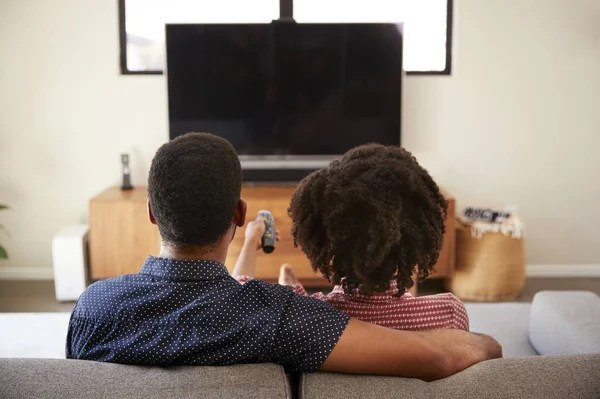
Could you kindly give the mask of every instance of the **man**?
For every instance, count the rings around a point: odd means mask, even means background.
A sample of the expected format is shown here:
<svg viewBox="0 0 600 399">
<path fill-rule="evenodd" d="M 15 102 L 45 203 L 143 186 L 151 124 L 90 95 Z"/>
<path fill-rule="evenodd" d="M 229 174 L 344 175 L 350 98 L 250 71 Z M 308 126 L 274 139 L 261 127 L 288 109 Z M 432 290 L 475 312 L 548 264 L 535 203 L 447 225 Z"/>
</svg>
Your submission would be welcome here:
<svg viewBox="0 0 600 399">
<path fill-rule="evenodd" d="M 158 225 L 162 240 L 160 257 L 149 257 L 138 274 L 122 276 L 94 283 L 83 293 L 73 311 L 67 338 L 67 358 L 134 364 L 177 365 L 225 365 L 239 363 L 272 362 L 284 365 L 287 370 L 320 370 L 350 373 L 405 376 L 431 380 L 445 377 L 481 361 L 502 356 L 500 346 L 489 337 L 456 330 L 420 332 L 397 331 L 352 319 L 324 302 L 294 294 L 289 287 L 268 284 L 254 279 L 242 285 L 230 276 L 223 264 L 237 227 L 243 226 L 246 216 L 246 203 L 240 198 L 242 175 L 239 159 L 233 147 L 225 140 L 209 134 L 191 133 L 161 146 L 152 162 L 148 185 L 148 209 L 150 221 Z"/>
</svg>

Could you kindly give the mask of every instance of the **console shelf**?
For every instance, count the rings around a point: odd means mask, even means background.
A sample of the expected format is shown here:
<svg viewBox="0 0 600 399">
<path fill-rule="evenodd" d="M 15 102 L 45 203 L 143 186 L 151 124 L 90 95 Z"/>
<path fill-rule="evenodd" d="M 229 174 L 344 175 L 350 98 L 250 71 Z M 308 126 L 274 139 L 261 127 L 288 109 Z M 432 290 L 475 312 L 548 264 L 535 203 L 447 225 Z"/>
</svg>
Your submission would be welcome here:
<svg viewBox="0 0 600 399">
<path fill-rule="evenodd" d="M 137 273 L 148 255 L 158 255 L 160 246 L 160 237 L 157 228 L 147 220 L 146 207 L 147 191 L 146 187 L 137 187 L 133 190 L 123 191 L 118 188 L 110 188 L 90 200 L 90 268 L 92 279 L 97 280 L 124 274 Z M 260 209 L 270 210 L 274 216 L 277 228 L 281 233 L 281 239 L 277 244 L 275 251 L 270 254 L 259 253 L 257 263 L 257 277 L 269 282 L 276 282 L 280 266 L 284 263 L 293 264 L 299 279 L 306 287 L 323 287 L 330 284 L 319 274 L 314 273 L 307 259 L 299 248 L 295 248 L 291 234 L 291 221 L 287 215 L 287 211 L 295 186 L 290 184 L 278 186 L 272 185 L 247 184 L 242 188 L 242 196 L 248 203 L 247 221 L 254 219 Z M 451 275 L 454 267 L 455 229 L 455 199 L 447 193 L 444 193 L 449 203 L 447 226 L 443 247 L 433 278 L 446 278 Z M 244 234 L 242 228 L 236 235 L 230 246 L 226 265 L 231 272 L 243 244 Z"/>
</svg>

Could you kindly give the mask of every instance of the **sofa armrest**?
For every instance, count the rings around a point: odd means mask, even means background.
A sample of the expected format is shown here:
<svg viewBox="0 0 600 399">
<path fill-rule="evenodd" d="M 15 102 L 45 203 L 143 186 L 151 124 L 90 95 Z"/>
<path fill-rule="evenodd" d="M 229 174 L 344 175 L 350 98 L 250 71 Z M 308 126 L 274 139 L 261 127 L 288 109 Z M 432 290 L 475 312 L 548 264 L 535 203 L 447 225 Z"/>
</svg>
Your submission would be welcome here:
<svg viewBox="0 0 600 399">
<path fill-rule="evenodd" d="M 531 306 L 529 325 L 529 341 L 538 353 L 544 355 L 581 354 L 590 353 L 600 353 L 600 297 L 594 293 L 583 291 L 541 291 L 534 296 Z"/>
</svg>

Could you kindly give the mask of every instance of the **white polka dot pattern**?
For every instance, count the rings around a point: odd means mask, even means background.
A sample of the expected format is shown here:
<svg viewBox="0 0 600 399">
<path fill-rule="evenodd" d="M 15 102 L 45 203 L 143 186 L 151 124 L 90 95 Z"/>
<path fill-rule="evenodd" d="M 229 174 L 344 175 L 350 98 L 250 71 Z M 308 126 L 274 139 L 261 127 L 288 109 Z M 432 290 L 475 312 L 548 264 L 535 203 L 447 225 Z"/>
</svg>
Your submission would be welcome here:
<svg viewBox="0 0 600 399">
<path fill-rule="evenodd" d="M 329 355 L 348 323 L 349 317 L 324 302 L 294 294 L 290 287 L 268 284 L 259 280 L 252 280 L 242 285 L 230 276 L 223 264 L 213 261 L 188 261 L 149 257 L 139 274 L 122 276 L 94 283 L 82 294 L 72 313 L 67 340 L 67 358 L 134 364 L 159 365 L 225 365 L 239 363 L 274 362 L 285 365 L 288 371 L 305 370 L 316 370 Z"/>
</svg>

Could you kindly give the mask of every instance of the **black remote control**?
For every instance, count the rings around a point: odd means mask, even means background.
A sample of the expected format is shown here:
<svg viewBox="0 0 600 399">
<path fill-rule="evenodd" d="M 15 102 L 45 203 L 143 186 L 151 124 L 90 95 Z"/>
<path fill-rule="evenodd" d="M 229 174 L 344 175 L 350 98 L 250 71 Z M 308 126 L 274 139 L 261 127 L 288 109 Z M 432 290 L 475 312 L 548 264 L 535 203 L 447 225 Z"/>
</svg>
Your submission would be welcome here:
<svg viewBox="0 0 600 399">
<path fill-rule="evenodd" d="M 259 218 L 261 215 L 265 220 L 265 232 L 262 237 L 261 244 L 263 251 L 268 254 L 273 252 L 275 248 L 276 242 L 276 233 L 275 224 L 273 216 L 271 212 L 267 210 L 261 210 L 258 214 Z"/>
</svg>

